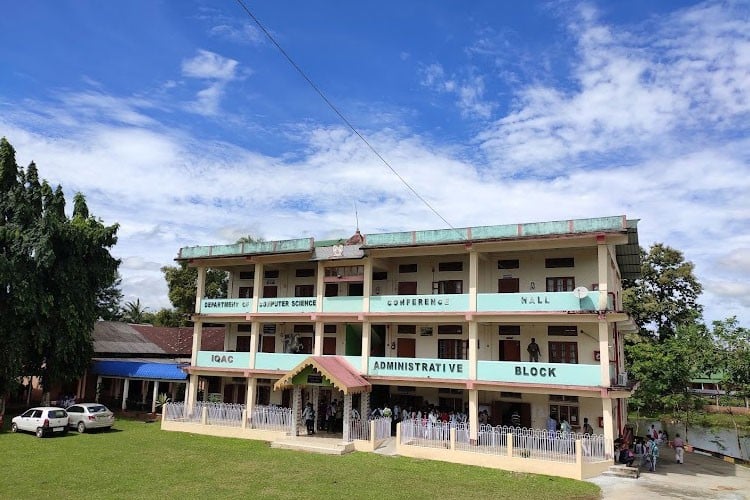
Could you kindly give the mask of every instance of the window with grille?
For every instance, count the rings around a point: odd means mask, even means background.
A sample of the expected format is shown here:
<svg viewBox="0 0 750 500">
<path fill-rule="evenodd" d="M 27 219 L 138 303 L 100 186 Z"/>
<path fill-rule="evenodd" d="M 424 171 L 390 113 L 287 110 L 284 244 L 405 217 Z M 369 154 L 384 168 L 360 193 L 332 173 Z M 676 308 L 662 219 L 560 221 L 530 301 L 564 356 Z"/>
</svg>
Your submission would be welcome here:
<svg viewBox="0 0 750 500">
<path fill-rule="evenodd" d="M 579 410 L 578 406 L 550 404 L 550 415 L 557 420 L 559 426 L 563 419 L 573 426 L 577 426 L 579 422 Z"/>
<path fill-rule="evenodd" d="M 575 277 L 546 277 L 546 292 L 557 292 L 572 291 L 575 287 Z"/>
<path fill-rule="evenodd" d="M 463 294 L 462 288 L 463 282 L 462 280 L 445 280 L 443 281 L 439 281 L 433 282 L 433 294 Z"/>
<path fill-rule="evenodd" d="M 498 269 L 504 270 L 509 269 L 518 269 L 519 267 L 519 260 L 517 259 L 504 259 L 502 260 L 498 260 Z"/>
<path fill-rule="evenodd" d="M 314 277 L 315 275 L 315 269 L 313 268 L 305 268 L 301 269 L 296 269 L 295 274 L 296 277 Z"/>
<path fill-rule="evenodd" d="M 442 272 L 455 271 L 463 271 L 463 262 L 458 261 L 456 262 L 440 262 L 438 265 L 438 271 Z"/>
<path fill-rule="evenodd" d="M 252 298 L 253 296 L 253 287 L 251 286 L 240 286 L 238 290 L 238 297 L 241 298 Z"/>
<path fill-rule="evenodd" d="M 399 273 L 403 274 L 404 273 L 416 273 L 418 269 L 418 265 L 416 263 L 414 264 L 403 264 L 399 265 Z"/>
<path fill-rule="evenodd" d="M 463 325 L 448 325 L 438 325 L 437 330 L 438 335 L 452 334 L 457 335 L 461 335 L 463 332 Z"/>
<path fill-rule="evenodd" d="M 548 336 L 577 336 L 578 333 L 576 325 L 548 325 L 547 329 Z"/>
<path fill-rule="evenodd" d="M 416 325 L 408 325 L 400 324 L 398 325 L 397 326 L 397 333 L 400 334 L 416 334 Z"/>
<path fill-rule="evenodd" d="M 239 274 L 239 279 L 242 280 L 253 280 L 254 278 L 254 271 L 240 271 Z"/>
<path fill-rule="evenodd" d="M 310 297 L 314 296 L 314 285 L 295 285 L 295 297 Z"/>
<path fill-rule="evenodd" d="M 545 268 L 569 268 L 574 267 L 574 258 L 570 257 L 564 258 L 549 258 L 545 259 Z"/>
<path fill-rule="evenodd" d="M 549 363 L 561 363 L 576 364 L 578 363 L 577 348 L 577 342 L 548 342 L 549 356 Z"/>
<path fill-rule="evenodd" d="M 264 272 L 264 278 L 267 279 L 275 279 L 279 277 L 279 270 L 267 270 L 265 271 Z"/>
<path fill-rule="evenodd" d="M 521 334 L 521 325 L 498 325 L 498 334 L 502 336 L 516 336 Z"/>
<path fill-rule="evenodd" d="M 466 347 L 466 341 L 459 339 L 438 339 L 438 359 L 466 359 L 467 350 Z"/>
</svg>

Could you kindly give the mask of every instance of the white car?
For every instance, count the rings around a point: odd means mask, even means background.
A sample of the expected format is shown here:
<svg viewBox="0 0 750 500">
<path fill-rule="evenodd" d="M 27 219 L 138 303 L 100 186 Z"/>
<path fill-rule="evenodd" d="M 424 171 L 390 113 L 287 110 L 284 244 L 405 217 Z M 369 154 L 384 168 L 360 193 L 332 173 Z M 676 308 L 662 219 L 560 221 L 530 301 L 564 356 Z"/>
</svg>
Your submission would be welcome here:
<svg viewBox="0 0 750 500">
<path fill-rule="evenodd" d="M 28 410 L 21 415 L 13 418 L 11 422 L 11 432 L 26 431 L 33 432 L 40 438 L 50 434 L 59 433 L 63 434 L 67 433 L 68 427 L 68 415 L 65 409 L 57 407 L 36 407 Z"/>
<path fill-rule="evenodd" d="M 81 403 L 70 406 L 66 409 L 68 416 L 68 425 L 77 429 L 78 433 L 83 433 L 90 429 L 101 428 L 111 428 L 115 422 L 114 414 L 104 405 L 97 403 Z"/>
</svg>

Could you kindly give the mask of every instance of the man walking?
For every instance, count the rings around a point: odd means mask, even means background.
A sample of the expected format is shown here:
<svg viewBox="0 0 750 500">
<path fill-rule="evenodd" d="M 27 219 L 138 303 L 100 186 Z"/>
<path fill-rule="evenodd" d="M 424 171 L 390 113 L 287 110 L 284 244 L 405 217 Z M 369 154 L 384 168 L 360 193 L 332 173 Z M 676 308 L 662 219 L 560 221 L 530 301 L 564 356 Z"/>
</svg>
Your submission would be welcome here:
<svg viewBox="0 0 750 500">
<path fill-rule="evenodd" d="M 673 446 L 675 450 L 675 457 L 676 463 L 680 464 L 684 464 L 684 440 L 681 438 L 679 433 L 676 433 L 673 442 Z"/>
</svg>

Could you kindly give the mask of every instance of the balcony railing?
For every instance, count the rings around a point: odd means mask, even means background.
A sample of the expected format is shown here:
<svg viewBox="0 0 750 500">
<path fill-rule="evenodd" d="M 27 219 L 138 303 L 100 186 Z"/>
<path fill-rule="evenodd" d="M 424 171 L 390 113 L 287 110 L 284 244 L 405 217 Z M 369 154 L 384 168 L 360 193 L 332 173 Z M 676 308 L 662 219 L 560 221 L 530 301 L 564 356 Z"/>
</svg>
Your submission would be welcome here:
<svg viewBox="0 0 750 500">
<path fill-rule="evenodd" d="M 537 362 L 492 361 L 479 360 L 477 364 L 477 381 L 576 386 L 601 386 L 601 370 L 598 364 L 543 363 Z M 459 380 L 469 380 L 469 360 L 426 358 L 369 357 L 366 375 L 404 379 L 415 378 L 424 378 Z M 234 368 L 245 369 L 250 367 L 250 352 L 199 351 L 196 366 L 206 368 Z M 255 369 L 264 370 L 289 371 L 307 358 L 310 354 L 259 353 L 255 357 Z M 361 371 L 362 358 L 358 356 L 341 356 L 350 363 L 355 370 Z"/>
<path fill-rule="evenodd" d="M 594 291 L 579 299 L 571 292 L 508 293 L 477 293 L 477 312 L 518 312 L 595 311 L 600 309 L 599 300 L 601 292 Z M 469 294 L 433 294 L 429 295 L 378 295 L 369 297 L 370 313 L 443 313 L 447 312 L 464 313 L 469 311 Z M 257 313 L 288 313 L 305 314 L 317 312 L 317 297 L 279 297 L 258 299 Z M 234 298 L 232 299 L 201 299 L 201 314 L 247 314 L 252 312 L 254 299 Z M 322 311 L 328 313 L 363 313 L 363 297 L 323 297 Z M 606 309 L 612 310 L 614 306 L 612 296 L 607 296 Z"/>
</svg>

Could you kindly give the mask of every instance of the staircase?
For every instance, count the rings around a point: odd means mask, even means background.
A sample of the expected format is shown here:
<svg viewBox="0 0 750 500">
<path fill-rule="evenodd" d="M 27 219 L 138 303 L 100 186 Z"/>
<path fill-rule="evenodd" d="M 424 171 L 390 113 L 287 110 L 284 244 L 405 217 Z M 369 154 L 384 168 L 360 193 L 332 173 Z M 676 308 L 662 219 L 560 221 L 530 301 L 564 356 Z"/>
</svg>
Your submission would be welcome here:
<svg viewBox="0 0 750 500">
<path fill-rule="evenodd" d="M 342 455 L 356 450 L 352 442 L 344 442 L 339 438 L 322 438 L 297 436 L 299 437 L 291 437 L 271 442 L 271 448 L 296 450 L 322 454 L 335 455 Z"/>
<path fill-rule="evenodd" d="M 638 467 L 630 467 L 623 464 L 611 465 L 608 470 L 602 473 L 601 475 L 607 476 L 627 478 L 637 479 L 640 475 L 640 471 Z"/>
</svg>

